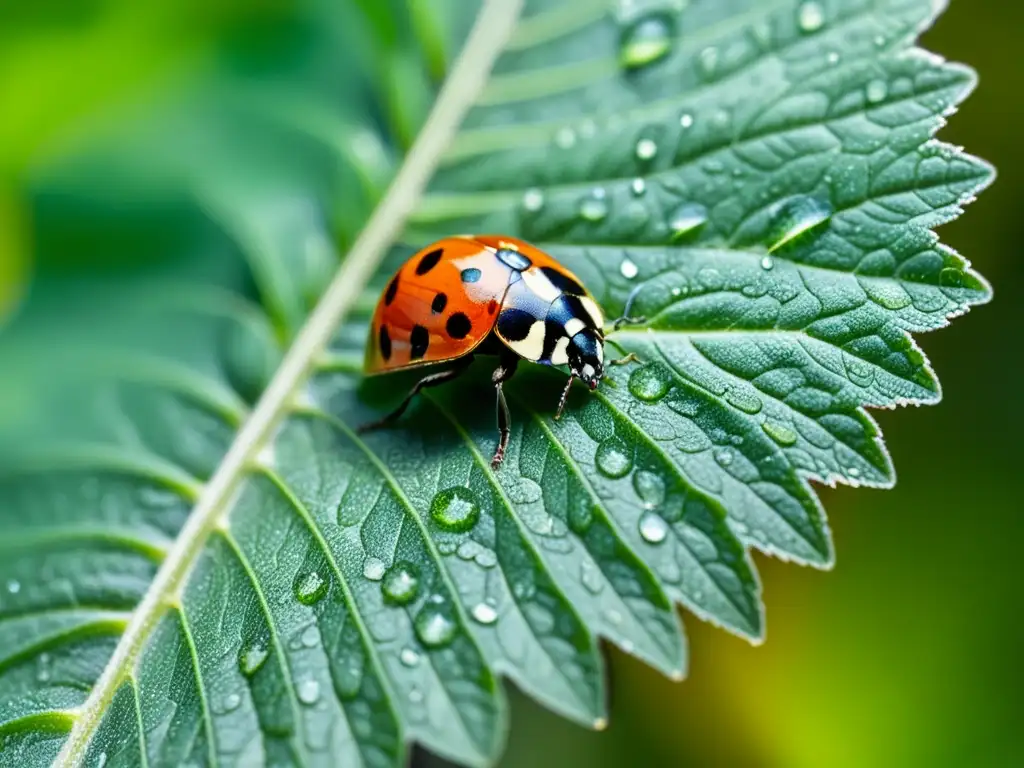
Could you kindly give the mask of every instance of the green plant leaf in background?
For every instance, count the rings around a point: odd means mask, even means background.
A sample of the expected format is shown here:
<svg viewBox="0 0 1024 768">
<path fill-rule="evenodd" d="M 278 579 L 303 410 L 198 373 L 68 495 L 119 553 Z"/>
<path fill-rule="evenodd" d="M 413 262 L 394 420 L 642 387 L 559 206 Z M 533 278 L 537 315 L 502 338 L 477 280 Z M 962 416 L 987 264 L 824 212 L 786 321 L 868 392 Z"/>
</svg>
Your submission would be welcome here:
<svg viewBox="0 0 1024 768">
<path fill-rule="evenodd" d="M 39 169 L 34 188 L 42 260 L 37 296 L 1 352 L 20 364 L 9 434 L 57 435 L 61 443 L 21 453 L 0 478 L 4 540 L 0 545 L 0 736 L 5 764 L 401 764 L 411 740 L 462 764 L 493 764 L 506 734 L 502 676 L 566 717 L 597 728 L 607 720 L 600 637 L 681 678 L 687 657 L 675 604 L 757 643 L 765 629 L 751 548 L 823 568 L 833 564 L 832 541 L 811 481 L 888 487 L 895 475 L 868 408 L 937 402 L 940 387 L 909 332 L 935 329 L 989 297 L 988 285 L 932 233 L 991 179 L 991 169 L 932 136 L 974 83 L 973 73 L 913 47 L 940 8 L 929 0 L 635 2 L 531 0 L 485 3 L 456 60 L 469 21 L 462 6 L 379 4 L 299 3 L 286 29 L 254 33 L 260 45 L 225 42 L 222 59 L 171 92 L 117 116 L 114 127 Z M 647 326 L 617 333 L 614 344 L 639 356 L 594 393 L 576 392 L 562 421 L 551 418 L 562 376 L 526 370 L 509 385 L 515 423 L 508 458 L 497 473 L 487 465 L 495 437 L 487 372 L 427 396 L 396 429 L 359 437 L 353 427 L 382 412 L 404 384 L 370 392 L 358 372 L 370 309 L 392 266 L 430 239 L 462 231 L 511 233 L 533 241 L 577 272 L 613 317 L 633 290 Z M 47 280 L 47 258 L 84 246 L 153 260 L 123 275 Z M 430 111 L 431 82 L 449 70 Z"/>
</svg>

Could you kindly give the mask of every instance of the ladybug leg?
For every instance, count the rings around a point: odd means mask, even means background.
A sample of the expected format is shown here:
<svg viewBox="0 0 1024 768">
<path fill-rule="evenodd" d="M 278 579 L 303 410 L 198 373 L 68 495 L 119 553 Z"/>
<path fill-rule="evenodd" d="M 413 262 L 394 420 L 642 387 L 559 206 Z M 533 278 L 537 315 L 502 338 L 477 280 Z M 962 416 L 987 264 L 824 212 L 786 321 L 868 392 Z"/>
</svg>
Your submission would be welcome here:
<svg viewBox="0 0 1024 768">
<path fill-rule="evenodd" d="M 465 371 L 474 357 L 470 355 L 465 358 L 460 359 L 455 367 L 425 376 L 416 383 L 401 403 L 390 413 L 379 420 L 362 425 L 357 429 L 357 433 L 363 433 L 381 428 L 389 425 L 401 417 L 412 401 L 421 390 L 439 385 L 455 379 Z"/>
<path fill-rule="evenodd" d="M 632 352 L 623 357 L 618 359 L 609 360 L 607 364 L 619 366 L 627 364 L 631 362 L 640 362 L 640 361 L 636 354 Z"/>
<path fill-rule="evenodd" d="M 568 396 L 573 382 L 575 378 L 575 374 L 571 374 L 568 379 L 559 401 L 558 407 L 554 417 L 557 421 L 561 416 L 567 401 Z"/>
<path fill-rule="evenodd" d="M 631 292 L 628 297 L 624 306 L 623 315 L 614 321 L 612 330 L 617 331 L 624 325 L 644 324 L 648 318 L 641 316 L 631 316 L 630 311 L 635 300 L 643 285 L 637 285 Z"/>
<path fill-rule="evenodd" d="M 517 368 L 519 359 L 515 354 L 509 354 L 502 357 L 499 367 L 493 372 L 492 379 L 495 385 L 497 397 L 496 409 L 497 413 L 497 424 L 499 431 L 499 442 L 491 462 L 492 468 L 497 468 L 503 460 L 510 436 L 510 412 L 503 391 L 503 383 L 512 377 Z"/>
</svg>

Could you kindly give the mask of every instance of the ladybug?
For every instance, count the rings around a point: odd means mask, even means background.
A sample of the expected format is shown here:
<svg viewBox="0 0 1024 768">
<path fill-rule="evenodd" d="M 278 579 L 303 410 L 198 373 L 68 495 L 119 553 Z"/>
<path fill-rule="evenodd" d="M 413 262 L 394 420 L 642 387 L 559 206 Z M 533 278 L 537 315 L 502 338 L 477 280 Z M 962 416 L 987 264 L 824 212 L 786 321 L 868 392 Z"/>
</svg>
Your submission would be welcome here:
<svg viewBox="0 0 1024 768">
<path fill-rule="evenodd" d="M 364 364 L 365 374 L 372 375 L 448 362 L 449 368 L 426 375 L 418 381 L 398 407 L 383 419 L 363 426 L 360 431 L 380 428 L 398 419 L 421 390 L 453 380 L 464 372 L 477 354 L 499 356 L 499 363 L 492 376 L 496 391 L 499 441 L 491 463 L 494 468 L 502 462 L 509 438 L 510 413 L 501 387 L 515 372 L 520 359 L 551 366 L 567 366 L 570 373 L 555 416 L 561 416 L 573 380 L 578 378 L 594 390 L 604 375 L 604 316 L 596 301 L 576 276 L 543 251 L 517 238 L 493 235 L 447 237 L 418 251 L 395 273 L 377 304 L 370 328 Z M 624 322 L 643 322 L 643 318 L 623 317 L 613 325 L 616 329 Z M 609 363 L 620 364 L 637 359 L 632 355 Z"/>
</svg>

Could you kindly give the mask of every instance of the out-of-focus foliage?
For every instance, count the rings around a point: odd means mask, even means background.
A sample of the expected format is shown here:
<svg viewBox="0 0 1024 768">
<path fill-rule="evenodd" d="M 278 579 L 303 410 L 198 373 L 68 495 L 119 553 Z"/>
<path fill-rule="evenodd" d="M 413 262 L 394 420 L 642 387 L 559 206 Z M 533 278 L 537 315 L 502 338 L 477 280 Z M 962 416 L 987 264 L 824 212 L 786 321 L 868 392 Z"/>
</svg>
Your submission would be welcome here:
<svg viewBox="0 0 1024 768">
<path fill-rule="evenodd" d="M 100 337 L 146 351 L 150 364 L 134 363 L 114 399 L 106 401 L 107 410 L 83 409 L 83 403 L 95 405 L 94 392 L 81 392 L 82 400 L 66 402 L 59 412 L 44 397 L 28 397 L 29 403 L 20 402 L 17 377 L 7 382 L 10 394 L 3 406 L 25 424 L 35 425 L 32 402 L 46 403 L 48 421 L 66 434 L 67 426 L 85 414 L 93 420 L 77 426 L 79 434 L 94 437 L 98 432 L 115 441 L 144 446 L 143 457 L 167 459 L 169 464 L 148 464 L 146 458 L 133 469 L 149 479 L 162 478 L 163 491 L 171 490 L 185 500 L 201 492 L 194 482 L 210 476 L 235 428 L 277 364 L 280 349 L 292 338 L 332 272 L 337 253 L 347 250 L 423 122 L 434 88 L 454 47 L 451 42 L 465 34 L 466 24 L 438 23 L 435 11 L 442 3 L 424 4 L 411 19 L 399 4 L 363 3 L 360 8 L 336 9 L 332 3 L 281 4 L 256 9 L 226 7 L 222 16 L 187 45 L 175 41 L 168 44 L 165 56 L 154 46 L 152 66 L 137 71 L 138 80 L 118 83 L 116 78 L 99 90 L 97 102 L 118 100 L 124 105 L 76 133 L 68 132 L 69 140 L 45 142 L 47 130 L 29 131 L 10 176 L 34 194 L 30 199 L 34 220 L 38 289 L 19 326 L 10 336 L 8 352 L 29 367 L 40 342 L 57 345 L 48 352 L 80 355 L 84 365 L 94 364 L 97 358 L 90 352 L 83 354 L 82 343 Z M 734 215 L 728 208 L 729 194 L 721 198 L 725 213 L 715 213 L 716 196 L 711 184 L 699 194 L 713 212 L 693 231 L 708 240 L 685 241 L 681 246 L 665 249 L 665 264 L 625 251 L 624 258 L 619 247 L 648 237 L 642 227 L 626 237 L 624 212 L 615 211 L 620 199 L 636 195 L 634 182 L 624 178 L 621 197 L 613 183 L 597 199 L 608 200 L 615 215 L 585 212 L 570 189 L 539 190 L 546 205 L 543 216 L 530 221 L 528 216 L 536 211 L 534 189 L 525 190 L 522 181 L 513 196 L 489 198 L 479 192 L 504 187 L 507 165 L 531 180 L 531 186 L 547 187 L 552 181 L 540 149 L 534 163 L 528 146 L 503 162 L 500 151 L 490 157 L 494 171 L 481 173 L 488 165 L 464 160 L 478 150 L 467 151 L 456 144 L 453 161 L 436 182 L 434 195 L 422 209 L 409 240 L 418 241 L 430 235 L 433 227 L 440 233 L 466 226 L 497 226 L 506 231 L 525 232 L 529 236 L 552 241 L 554 250 L 584 274 L 593 285 L 602 287 L 602 297 L 611 309 L 618 306 L 629 285 L 616 286 L 621 277 L 657 283 L 665 275 L 686 276 L 692 266 L 692 286 L 713 280 L 712 270 L 721 269 L 728 256 L 709 253 L 707 264 L 694 266 L 686 261 L 687 254 L 700 256 L 694 245 L 716 242 Z M 399 749 L 389 723 L 367 719 L 380 710 L 372 705 L 381 692 L 372 690 L 373 677 L 361 669 L 337 668 L 330 660 L 358 658 L 344 628 L 351 625 L 337 616 L 312 612 L 327 657 L 330 682 L 318 682 L 315 696 L 309 680 L 295 678 L 296 715 L 302 712 L 300 704 L 316 705 L 329 684 L 337 696 L 355 741 L 347 745 L 368 762 L 389 761 Z M 900 215 L 913 216 L 919 225 L 933 224 L 944 209 L 954 210 L 962 197 L 984 179 L 984 168 L 959 163 L 959 156 L 930 158 L 961 168 L 961 176 L 947 170 L 935 187 L 928 171 L 916 177 L 922 184 L 905 198 L 886 196 L 881 206 L 898 219 Z M 189 610 L 182 608 L 184 636 L 164 621 L 149 657 L 167 658 L 166 648 L 189 646 L 187 612 L 201 616 L 215 594 L 232 595 L 232 603 L 242 594 L 232 582 L 220 583 L 228 575 L 221 570 L 224 553 L 204 555 L 184 599 Z M 352 399 L 346 382 L 347 352 L 361 342 L 362 325 L 339 337 L 337 348 L 343 354 L 333 362 L 333 380 L 325 375 L 311 393 L 317 403 L 355 423 L 353 413 L 363 406 Z M 200 742 L 192 742 L 201 760 L 209 743 L 210 719 L 227 722 L 246 710 L 227 688 L 210 688 L 207 694 L 203 683 L 193 684 L 199 691 L 199 702 L 178 701 L 176 707 L 206 713 L 206 725 L 198 727 Z M 106 576 L 118 572 L 117 567 L 104 574 L 98 566 L 94 584 L 108 613 L 98 616 L 71 616 L 75 631 L 81 633 L 82 627 L 121 627 L 137 597 L 131 590 L 113 590 Z M 293 723 L 283 712 L 267 710 L 259 704 L 263 697 L 254 687 L 255 713 L 264 734 L 278 734 L 279 742 L 269 737 L 258 747 L 249 741 L 249 749 L 263 748 L 270 757 L 279 748 L 282 754 L 309 758 Z M 117 697 L 91 755 L 97 759 L 120 755 L 130 762 L 131 698 Z M 250 616 L 236 616 L 242 645 L 232 646 L 232 633 L 229 630 L 225 647 L 245 675 L 246 658 L 256 663 L 255 671 L 271 669 L 266 663 L 267 652 L 288 641 L 283 637 L 270 641 L 261 634 L 263 627 L 249 624 Z M 168 496 L 152 495 L 138 507 L 161 530 L 151 542 L 146 535 L 142 541 L 154 549 L 141 553 L 155 564 L 165 545 L 155 540 L 164 539 L 168 545 L 186 511 Z M 772 249 L 772 270 L 759 266 L 784 288 L 783 268 L 804 259 L 820 259 L 836 252 L 828 241 L 816 238 L 824 218 L 807 227 L 813 238 L 795 238 L 795 248 Z M 59 674 L 69 677 L 73 688 L 86 680 L 89 673 L 81 668 L 68 673 L 51 649 L 21 652 L 36 678 L 28 687 L 56 688 L 51 684 Z M 954 69 L 949 69 L 950 83 L 925 91 L 920 104 L 925 110 L 919 129 L 925 137 L 933 126 L 929 119 L 949 105 L 942 100 L 943 87 L 954 102 L 969 79 Z M 415 724 L 414 709 L 402 712 L 399 717 L 401 732 L 433 744 L 435 749 L 472 760 L 479 745 L 471 745 L 462 753 L 458 736 L 423 733 Z M 491 481 L 498 507 L 503 503 L 528 526 L 533 512 L 525 478 L 499 477 L 506 499 Z M 700 181 L 683 175 L 684 186 L 659 185 L 666 172 L 673 172 L 672 162 L 665 169 L 641 168 L 649 201 L 655 197 L 663 208 L 679 202 L 684 189 Z M 400 451 L 382 438 L 375 451 L 386 458 L 414 506 L 426 508 L 410 488 L 419 488 L 419 480 L 401 467 Z M 279 440 L 274 465 L 286 475 L 293 457 L 296 471 L 309 464 L 308 447 L 297 444 L 287 432 Z M 332 442 L 315 455 L 342 463 L 322 474 L 325 479 L 359 472 L 362 459 L 348 456 L 347 447 Z M 425 656 L 433 658 L 429 648 L 421 648 L 423 637 L 414 625 L 430 611 L 427 603 L 417 613 L 413 626 L 418 638 L 394 650 L 394 660 L 415 668 Z M 289 633 L 295 644 L 282 654 L 279 672 L 302 674 L 296 666 L 309 647 L 307 626 L 296 626 Z M 585 702 L 581 713 L 567 707 L 557 694 L 546 696 L 539 676 L 531 682 L 528 671 L 517 679 L 546 702 L 581 720 L 603 715 Z M 967 292 L 960 298 L 941 291 L 952 302 L 949 308 L 929 308 L 937 317 L 984 296 L 983 284 L 951 285 L 949 273 L 935 285 Z M 263 492 L 263 507 L 245 499 L 232 515 L 232 529 L 242 521 L 246 507 L 258 510 L 271 538 L 288 526 L 276 524 L 268 493 Z M 638 640 L 629 630 L 616 630 L 612 624 L 596 625 L 584 613 L 585 623 L 636 652 Z M 390 564 L 386 555 L 349 558 L 349 564 L 372 582 L 378 562 L 383 566 Z M 579 177 L 573 180 L 581 189 L 606 178 L 586 164 L 595 162 L 585 150 L 570 155 L 584 159 Z M 884 290 L 874 298 L 880 308 L 903 314 L 920 310 L 912 290 L 910 305 L 885 306 L 894 302 L 893 293 Z M 155 303 L 162 321 L 156 325 L 124 327 L 124 317 L 137 318 L 139 306 L 152 310 Z M 59 714 L 20 726 L 40 726 L 40 729 L 18 727 L 21 734 L 43 733 L 48 726 L 57 735 L 64 725 Z M 761 298 L 746 288 L 756 289 L 757 280 L 744 278 L 739 268 L 727 278 L 735 282 L 734 290 L 752 301 Z M 7 583 L 26 601 L 35 560 Z M 483 564 L 487 551 L 447 553 L 446 568 L 457 569 L 459 558 Z M 604 137 L 612 149 L 616 145 L 638 152 L 643 141 L 652 136 Z M 696 170 L 696 161 L 706 157 L 681 158 L 688 172 L 712 177 L 734 169 L 708 167 Z M 767 194 L 781 203 L 812 175 L 778 179 L 795 186 Z M 50 482 L 59 495 L 69 498 L 85 489 L 80 477 L 71 477 L 69 486 Z M 438 460 L 458 462 L 457 451 L 443 434 L 437 447 Z M 896 28 L 902 11 L 913 17 L 915 3 L 897 3 L 884 18 Z M 879 101 L 901 92 L 905 72 L 894 73 L 892 81 L 882 78 L 887 91 Z M 486 447 L 490 438 L 490 425 L 470 423 L 475 442 Z M 602 258 L 599 249 L 579 249 L 580 244 L 593 243 L 592 234 L 615 246 Z M 228 291 L 167 290 L 171 277 L 175 283 L 196 285 L 197 283 Z M 291 619 L 274 607 L 270 633 L 280 633 Z M 46 742 L 10 739 L 4 745 L 20 750 L 37 750 Z M 408 691 L 408 701 L 417 704 L 432 690 L 416 683 Z M 156 681 L 174 681 L 179 670 L 159 669 L 154 663 L 151 671 Z M 48 119 L 61 130 L 53 129 L 52 136 L 60 136 L 65 122 L 44 109 L 38 125 L 44 125 Z M 871 102 L 878 78 L 865 76 L 858 89 Z M 662 331 L 677 332 L 683 322 L 690 322 L 687 314 L 674 318 L 670 313 Z M 555 131 L 544 142 L 568 151 L 566 133 Z M 504 648 L 488 661 L 507 670 L 512 658 Z M 225 546 L 247 546 L 244 526 L 237 529 Z M 498 557 L 509 584 L 523 571 Z M 721 621 L 731 623 L 713 609 L 703 608 L 699 594 L 686 601 Z M 475 605 L 490 605 L 463 594 L 459 599 L 476 619 Z M 495 652 L 487 649 L 484 629 L 466 629 L 468 634 L 476 635 L 486 656 Z M 481 711 L 474 701 L 468 710 L 459 704 L 459 695 L 449 696 L 456 712 Z M 411 427 L 418 440 L 435 430 L 425 418 L 422 428 Z M 831 478 L 850 468 L 841 460 L 836 469 L 816 470 Z M 359 678 L 362 686 L 347 700 L 345 683 Z M 116 4 L 103 4 L 105 18 L 120 18 Z M 838 297 L 821 295 L 805 283 L 806 293 L 826 303 Z M 909 123 L 902 126 L 913 149 L 919 141 Z M 61 585 L 60 566 L 50 566 L 50 554 L 47 554 L 47 567 L 57 567 L 48 583 Z M 309 478 L 296 476 L 289 484 L 296 491 L 308 485 Z M 143 567 L 137 575 L 143 590 L 153 565 Z M 741 697 L 748 686 L 737 676 L 732 694 Z M 837 75 L 832 98 L 842 102 L 843 88 Z M 817 52 L 824 62 L 840 51 L 826 47 Z M 306 733 L 327 733 L 330 729 L 308 722 Z M 258 299 L 259 309 L 237 301 L 239 295 Z M 612 397 L 625 397 L 629 389 L 624 378 Z M 777 222 L 765 220 L 767 237 L 775 237 Z M 333 730 L 339 740 L 328 748 L 343 749 L 344 731 Z M 887 460 L 877 467 L 884 485 L 889 471 Z M 708 63 L 704 49 L 691 52 L 695 61 Z M 922 279 L 922 272 L 907 270 L 910 285 Z M 840 4 L 820 9 L 830 21 Z M 160 381 L 160 389 L 168 390 L 158 397 L 146 389 Z M 143 730 L 161 730 L 143 714 Z M 841 213 L 828 227 L 840 232 L 843 225 Z M 460 581 L 454 569 L 451 574 L 459 587 L 473 583 L 470 577 Z M 587 439 L 581 434 L 565 442 L 571 448 Z M 486 130 L 470 135 L 471 147 L 479 138 L 488 139 Z M 835 194 L 843 184 L 826 183 L 827 195 Z M 319 572 L 319 565 L 305 562 L 307 576 Z M 909 327 L 921 327 L 920 318 L 900 320 Z M 171 359 L 186 366 L 168 368 L 159 359 Z M 205 12 L 167 8 L 168 15 Z M 736 526 L 741 539 L 761 545 L 756 536 L 748 537 Z M 757 637 L 759 627 L 733 627 Z M 642 483 L 635 489 L 641 500 L 650 488 Z M 672 285 L 665 285 L 667 306 L 672 306 Z M 569 167 L 558 174 L 559 182 L 573 175 Z M 482 125 L 488 122 L 486 106 L 478 112 Z M 102 658 L 104 641 L 90 645 Z M 940 264 L 938 268 L 959 270 L 960 263 Z M 373 644 L 395 643 L 379 639 L 372 625 Z M 767 206 L 770 218 L 777 217 L 781 208 Z M 585 413 L 577 417 L 585 432 L 588 418 Z M 719 632 L 717 641 L 727 647 L 732 643 Z M 601 154 L 601 163 L 617 162 L 613 156 Z M 888 111 L 891 119 L 902 114 L 899 106 Z M 819 4 L 778 4 L 785 9 Z M 289 588 L 301 593 L 303 586 L 297 579 Z M 562 23 L 579 23 L 578 16 L 566 16 Z M 325 59 L 307 55 L 309 51 L 322 50 Z M 531 629 L 543 647 L 542 633 L 535 626 Z M 113 498 L 109 489 L 100 492 L 98 499 Z M 369 552 L 366 536 L 356 546 Z M 358 507 L 361 502 L 355 494 L 348 504 Z M 453 193 L 471 193 L 462 199 L 448 197 Z M 899 131 L 892 123 L 881 120 L 888 130 Z M 914 211 L 913 198 L 918 198 L 923 208 Z M 451 669 L 441 672 L 441 689 Z M 663 137 L 655 137 L 665 158 Z M 784 615 L 774 619 L 776 627 L 788 619 Z M 693 580 L 685 579 L 682 587 L 693 589 Z M 841 38 L 821 37 L 837 46 Z M 788 551 L 804 559 L 817 559 L 806 554 Z M 428 698 L 432 710 L 439 706 L 437 699 Z M 713 88 L 707 102 L 716 107 Z M 450 407 L 450 398 L 439 401 L 441 407 Z M 265 589 L 277 590 L 272 581 L 265 582 Z M 827 537 L 825 541 L 824 561 L 829 559 Z M 765 33 L 753 25 L 754 38 Z M 386 670 L 394 686 L 395 670 Z M 409 434 L 394 438 L 405 441 L 407 451 Z M 768 549 L 787 551 L 773 542 Z M 435 450 L 423 441 L 422 452 Z M 315 512 L 314 498 L 304 499 Z M 359 734 L 368 727 L 374 738 Z M 208 386 L 215 379 L 228 386 Z M 645 346 L 642 350 L 648 359 L 653 352 Z M 844 234 L 836 242 L 851 244 Z M 724 732 L 719 741 L 725 743 L 731 738 Z M 184 744 L 169 737 L 167 745 Z M 797 629 L 786 628 L 786 634 L 797 635 Z M 739 368 L 741 378 L 753 373 Z M 518 86 L 514 73 L 507 82 Z M 663 309 L 650 299 L 653 311 Z M 555 113 L 564 105 L 551 103 Z M 166 722 L 180 727 L 181 719 Z M 765 172 L 767 189 L 772 174 Z M 555 615 L 568 613 L 567 609 L 557 609 Z M 316 443 L 313 427 L 308 438 Z M 714 664 L 710 662 L 708 674 L 714 674 Z M 749 174 L 751 167 L 736 165 Z M 862 289 L 878 276 L 861 283 Z M 469 486 L 475 488 L 471 469 Z M 72 505 L 76 514 L 83 504 Z M 865 470 L 859 467 L 853 481 Z M 489 627 L 490 619 L 477 622 Z M 750 420 L 760 430 L 760 420 Z M 44 602 L 56 598 L 43 594 Z M 769 25 L 769 36 L 778 30 Z M 416 655 L 417 663 L 405 664 Z M 728 703 L 731 693 L 721 694 Z M 516 594 L 513 603 L 525 599 Z M 672 725 L 664 724 L 662 730 L 671 730 Z M 208 640 L 199 636 L 198 646 Z M 800 229 L 799 216 L 792 217 Z M 800 61 L 813 63 L 813 56 Z M 302 538 L 293 536 L 293 546 Z M 220 739 L 216 749 L 225 749 Z M 775 681 L 783 689 L 786 681 Z M 136 17 L 149 18 L 144 11 Z M 432 730 L 436 722 L 423 727 Z M 502 122 L 500 106 L 497 121 Z"/>
</svg>

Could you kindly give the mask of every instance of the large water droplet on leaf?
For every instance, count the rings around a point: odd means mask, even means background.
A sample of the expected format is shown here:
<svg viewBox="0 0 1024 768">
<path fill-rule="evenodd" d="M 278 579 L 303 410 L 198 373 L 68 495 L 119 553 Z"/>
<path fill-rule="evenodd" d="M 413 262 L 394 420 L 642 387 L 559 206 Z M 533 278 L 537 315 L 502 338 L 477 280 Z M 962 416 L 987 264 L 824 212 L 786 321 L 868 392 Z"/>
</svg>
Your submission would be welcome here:
<svg viewBox="0 0 1024 768">
<path fill-rule="evenodd" d="M 430 512 L 433 519 L 438 526 L 445 530 L 457 532 L 467 531 L 475 525 L 480 515 L 480 511 L 475 496 L 468 488 L 461 486 L 456 486 L 439 492 L 432 501 Z"/>
<path fill-rule="evenodd" d="M 311 605 L 320 600 L 327 592 L 330 582 L 316 570 L 311 570 L 298 573 L 293 583 L 293 587 L 296 598 L 304 604 Z"/>
<path fill-rule="evenodd" d="M 656 363 L 648 363 L 634 370 L 630 377 L 628 386 L 631 393 L 639 399 L 648 402 L 656 402 L 665 396 L 671 387 L 671 375 L 665 367 Z"/>
<path fill-rule="evenodd" d="M 668 526 L 665 520 L 655 513 L 649 511 L 642 514 L 639 523 L 639 530 L 643 539 L 649 543 L 656 544 L 663 542 L 667 536 L 668 530 Z"/>
<path fill-rule="evenodd" d="M 417 636 L 424 646 L 431 648 L 441 647 L 449 643 L 456 633 L 457 626 L 451 614 L 451 610 L 444 600 L 439 595 L 435 595 L 424 606 L 417 615 L 414 622 L 414 628 Z"/>
<path fill-rule="evenodd" d="M 762 425 L 763 431 L 774 441 L 781 446 L 786 447 L 795 444 L 797 440 L 797 435 L 792 429 L 782 424 L 771 421 L 765 421 Z"/>
<path fill-rule="evenodd" d="M 478 622 L 485 625 L 493 624 L 497 620 L 498 616 L 496 609 L 487 602 L 481 602 L 473 607 L 471 613 L 472 617 Z"/>
<path fill-rule="evenodd" d="M 632 452 L 622 439 L 614 436 L 601 442 L 598 447 L 595 459 L 598 469 L 602 474 L 610 478 L 617 478 L 625 476 L 633 467 Z"/>
<path fill-rule="evenodd" d="M 314 680 L 306 680 L 299 683 L 297 690 L 297 694 L 300 701 L 307 705 L 313 705 L 319 700 L 320 694 L 320 685 L 318 681 Z"/>
<path fill-rule="evenodd" d="M 649 65 L 665 57 L 671 49 L 674 32 L 672 20 L 668 15 L 657 13 L 640 17 L 626 26 L 623 30 L 620 42 L 620 63 L 626 70 L 635 70 Z"/>
<path fill-rule="evenodd" d="M 239 655 L 239 668 L 244 676 L 250 677 L 256 673 L 263 665 L 269 655 L 269 651 L 266 645 L 260 641 L 255 641 L 243 647 Z"/>
<path fill-rule="evenodd" d="M 833 213 L 832 209 L 826 202 L 807 196 L 798 196 L 788 200 L 779 207 L 773 219 L 770 237 L 769 251 L 773 252 L 828 223 Z"/>
<path fill-rule="evenodd" d="M 798 24 L 801 30 L 806 33 L 811 33 L 819 30 L 825 25 L 825 16 L 824 11 L 820 3 L 812 0 L 801 3 L 798 9 Z"/>
<path fill-rule="evenodd" d="M 684 203 L 673 210 L 669 217 L 669 227 L 671 231 L 671 240 L 676 241 L 694 233 L 708 221 L 708 212 L 706 207 L 699 203 Z"/>
</svg>

